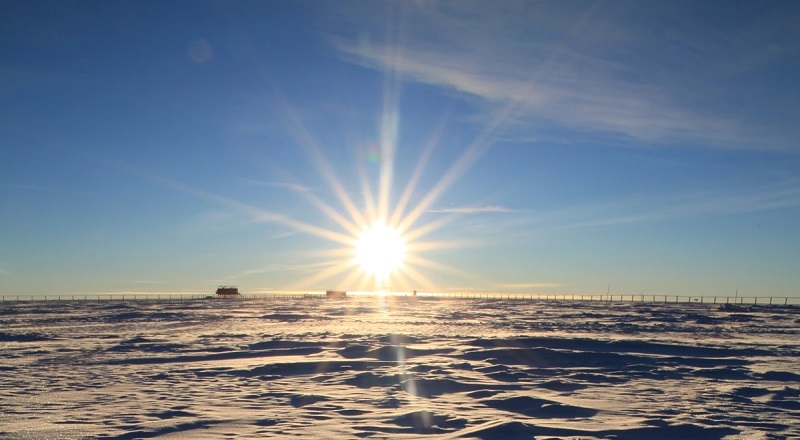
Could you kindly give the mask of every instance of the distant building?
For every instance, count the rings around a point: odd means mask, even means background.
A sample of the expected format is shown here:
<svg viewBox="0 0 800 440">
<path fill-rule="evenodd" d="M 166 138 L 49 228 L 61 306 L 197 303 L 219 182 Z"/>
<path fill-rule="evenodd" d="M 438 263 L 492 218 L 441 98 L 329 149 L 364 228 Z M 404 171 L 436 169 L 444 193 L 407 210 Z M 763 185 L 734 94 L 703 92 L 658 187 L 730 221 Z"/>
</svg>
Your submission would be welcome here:
<svg viewBox="0 0 800 440">
<path fill-rule="evenodd" d="M 343 298 L 347 297 L 347 292 L 343 291 L 333 291 L 329 290 L 327 291 L 326 292 L 326 297 L 333 298 Z"/>
<path fill-rule="evenodd" d="M 240 294 L 237 287 L 233 286 L 219 286 L 217 290 L 216 289 L 216 294 L 219 296 L 229 297 L 230 296 L 239 296 Z"/>
</svg>

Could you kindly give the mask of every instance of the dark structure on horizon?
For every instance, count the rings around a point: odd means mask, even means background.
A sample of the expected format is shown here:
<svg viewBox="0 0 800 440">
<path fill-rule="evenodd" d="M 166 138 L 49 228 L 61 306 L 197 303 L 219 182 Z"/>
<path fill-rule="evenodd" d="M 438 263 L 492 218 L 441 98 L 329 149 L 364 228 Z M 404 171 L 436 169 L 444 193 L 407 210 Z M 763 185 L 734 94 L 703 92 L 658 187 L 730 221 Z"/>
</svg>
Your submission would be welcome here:
<svg viewBox="0 0 800 440">
<path fill-rule="evenodd" d="M 327 291 L 326 292 L 326 297 L 331 298 L 343 298 L 347 297 L 347 292 L 345 291 L 335 291 L 329 290 Z"/>
<path fill-rule="evenodd" d="M 239 296 L 240 294 L 237 287 L 233 286 L 219 286 L 216 291 L 216 295 L 222 297 Z"/>
</svg>

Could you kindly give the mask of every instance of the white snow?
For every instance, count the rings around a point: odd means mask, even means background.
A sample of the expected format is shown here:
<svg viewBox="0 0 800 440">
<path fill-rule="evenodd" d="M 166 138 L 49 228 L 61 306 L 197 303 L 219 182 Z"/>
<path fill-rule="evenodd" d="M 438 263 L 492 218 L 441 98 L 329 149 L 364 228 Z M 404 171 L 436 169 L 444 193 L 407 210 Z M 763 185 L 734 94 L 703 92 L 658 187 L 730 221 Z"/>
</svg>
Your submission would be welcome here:
<svg viewBox="0 0 800 440">
<path fill-rule="evenodd" d="M 800 308 L 760 306 L 725 309 L 715 305 L 373 297 L 338 299 L 305 298 L 261 300 L 217 299 L 182 301 L 126 301 L 7 302 L 0 304 L 0 435 L 4 439 L 274 438 L 368 439 L 409 438 L 558 439 L 800 439 Z"/>
</svg>

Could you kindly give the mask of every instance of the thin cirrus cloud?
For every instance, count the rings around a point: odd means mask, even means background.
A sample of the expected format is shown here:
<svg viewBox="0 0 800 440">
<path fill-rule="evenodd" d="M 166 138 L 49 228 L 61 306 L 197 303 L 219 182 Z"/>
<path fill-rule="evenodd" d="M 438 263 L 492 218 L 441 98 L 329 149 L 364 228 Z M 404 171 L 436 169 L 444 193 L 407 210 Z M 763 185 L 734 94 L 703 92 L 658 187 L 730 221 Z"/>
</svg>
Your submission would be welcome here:
<svg viewBox="0 0 800 440">
<path fill-rule="evenodd" d="M 547 282 L 524 282 L 522 283 L 515 283 L 499 284 L 498 287 L 509 289 L 526 289 L 549 288 L 555 288 L 563 286 L 561 283 Z"/>
<path fill-rule="evenodd" d="M 265 181 L 254 179 L 241 179 L 244 183 L 255 186 L 266 186 L 278 188 L 287 189 L 298 192 L 306 192 L 313 191 L 314 188 L 301 185 L 301 184 L 291 182 L 275 181 Z"/>
<path fill-rule="evenodd" d="M 468 206 L 444 208 L 440 208 L 430 209 L 429 212 L 436 213 L 465 214 L 499 213 L 511 213 L 518 212 L 517 210 L 506 208 L 501 206 L 490 205 L 486 206 Z"/>
<path fill-rule="evenodd" d="M 786 75 L 787 62 L 796 51 L 786 37 L 794 21 L 773 16 L 744 19 L 740 27 L 732 28 L 705 21 L 700 10 L 662 5 L 644 9 L 638 2 L 614 2 L 602 8 L 597 3 L 551 2 L 535 3 L 510 1 L 502 7 L 486 2 L 464 2 L 417 5 L 406 4 L 399 13 L 402 37 L 389 44 L 374 41 L 367 45 L 346 38 L 330 37 L 331 43 L 347 61 L 377 70 L 399 72 L 405 80 L 430 84 L 478 97 L 490 107 L 513 100 L 526 108 L 517 118 L 526 126 L 542 129 L 577 130 L 625 138 L 636 144 L 686 143 L 718 148 L 797 151 L 796 139 L 800 132 L 789 115 L 800 116 L 791 104 L 795 92 L 774 93 L 773 77 Z M 781 117 L 764 118 L 766 108 L 783 113 Z"/>
<path fill-rule="evenodd" d="M 535 223 L 542 227 L 556 224 L 558 229 L 573 229 L 603 227 L 611 227 L 627 224 L 665 221 L 696 218 L 706 216 L 721 216 L 800 207 L 800 188 L 793 184 L 774 186 L 762 188 L 744 193 L 709 191 L 678 195 L 651 196 L 645 199 L 636 198 L 612 202 L 588 204 L 540 214 L 523 219 L 517 219 L 517 224 L 504 225 L 504 230 Z"/>
<path fill-rule="evenodd" d="M 313 263 L 276 263 L 263 266 L 259 268 L 240 271 L 225 277 L 225 280 L 231 281 L 255 275 L 280 273 L 285 272 L 289 272 L 312 273 L 318 269 L 327 267 L 331 265 L 331 263 L 325 262 L 317 262 Z"/>
<path fill-rule="evenodd" d="M 712 216 L 723 216 L 770 211 L 775 210 L 800 208 L 800 189 L 795 181 L 781 184 L 761 187 L 745 192 L 715 191 L 700 191 L 691 193 L 652 195 L 645 197 L 633 197 L 601 202 L 580 204 L 547 211 L 543 210 L 521 211 L 524 215 L 495 216 L 489 224 L 484 222 L 479 224 L 484 234 L 501 234 L 505 237 L 536 236 L 545 236 L 578 229 L 613 228 L 635 224 L 660 222 L 700 218 Z"/>
</svg>

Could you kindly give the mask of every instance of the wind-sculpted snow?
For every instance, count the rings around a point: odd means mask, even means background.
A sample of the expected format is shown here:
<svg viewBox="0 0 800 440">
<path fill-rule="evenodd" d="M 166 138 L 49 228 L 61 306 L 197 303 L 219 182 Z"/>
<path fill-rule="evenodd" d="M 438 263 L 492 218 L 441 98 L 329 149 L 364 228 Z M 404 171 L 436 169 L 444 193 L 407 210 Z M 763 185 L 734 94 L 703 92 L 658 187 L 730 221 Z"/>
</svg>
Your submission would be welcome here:
<svg viewBox="0 0 800 440">
<path fill-rule="evenodd" d="M 800 309 L 784 308 L 672 304 L 458 300 L 384 297 L 380 298 L 247 300 L 217 299 L 187 301 L 0 303 L 0 439 L 270 438 L 371 439 L 419 438 L 526 439 L 708 439 L 800 439 Z"/>
</svg>

